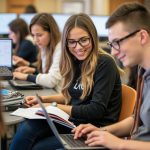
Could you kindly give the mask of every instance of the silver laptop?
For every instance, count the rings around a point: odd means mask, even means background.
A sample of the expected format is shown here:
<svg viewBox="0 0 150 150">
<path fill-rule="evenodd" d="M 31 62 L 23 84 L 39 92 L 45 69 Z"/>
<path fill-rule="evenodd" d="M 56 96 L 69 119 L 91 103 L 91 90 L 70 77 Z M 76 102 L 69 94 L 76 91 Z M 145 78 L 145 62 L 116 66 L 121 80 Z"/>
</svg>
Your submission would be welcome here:
<svg viewBox="0 0 150 150">
<path fill-rule="evenodd" d="M 85 140 L 82 138 L 78 140 L 74 140 L 73 138 L 73 134 L 59 134 L 59 133 L 55 125 L 52 120 L 52 119 L 48 114 L 46 110 L 41 101 L 40 95 L 39 97 L 38 94 L 36 94 L 37 100 L 39 104 L 42 109 L 48 123 L 51 129 L 55 136 L 59 141 L 62 145 L 64 149 L 71 150 L 80 150 L 89 149 L 87 150 L 94 149 L 107 149 L 101 146 L 102 147 L 91 147 L 87 146 L 84 142 Z"/>
<path fill-rule="evenodd" d="M 4 80 L 7 80 L 12 79 L 13 75 L 12 74 L 12 40 L 7 38 L 5 39 L 0 39 L 0 78 Z"/>
</svg>

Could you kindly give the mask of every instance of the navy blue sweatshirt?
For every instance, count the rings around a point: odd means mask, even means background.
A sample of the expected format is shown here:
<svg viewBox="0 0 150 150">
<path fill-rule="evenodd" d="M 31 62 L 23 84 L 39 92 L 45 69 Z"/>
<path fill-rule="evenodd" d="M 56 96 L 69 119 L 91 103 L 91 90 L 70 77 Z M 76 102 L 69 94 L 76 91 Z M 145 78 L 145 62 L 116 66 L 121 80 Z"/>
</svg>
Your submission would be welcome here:
<svg viewBox="0 0 150 150">
<path fill-rule="evenodd" d="M 118 120 L 121 108 L 121 82 L 119 72 L 113 59 L 109 56 L 105 54 L 103 54 L 98 56 L 98 61 L 94 75 L 94 84 L 92 90 L 89 95 L 88 94 L 84 100 L 80 100 L 80 97 L 82 93 L 82 89 L 84 89 L 80 83 L 81 63 L 79 62 L 75 64 L 77 72 L 76 70 L 75 78 L 72 84 L 69 89 L 69 92 L 72 98 L 71 99 L 70 105 L 74 106 L 72 108 L 70 121 L 74 122 L 74 124 L 78 125 L 82 123 L 91 123 L 97 126 L 103 126 L 111 124 L 117 122 Z"/>
</svg>

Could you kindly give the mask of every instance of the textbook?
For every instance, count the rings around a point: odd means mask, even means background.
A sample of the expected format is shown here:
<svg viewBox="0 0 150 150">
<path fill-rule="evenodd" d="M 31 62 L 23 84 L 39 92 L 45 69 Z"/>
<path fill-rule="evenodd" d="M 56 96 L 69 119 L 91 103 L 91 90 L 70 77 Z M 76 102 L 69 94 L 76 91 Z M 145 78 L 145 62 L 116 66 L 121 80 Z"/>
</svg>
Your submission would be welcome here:
<svg viewBox="0 0 150 150">
<path fill-rule="evenodd" d="M 21 93 L 17 91 L 13 91 L 6 89 L 2 89 L 1 88 L 0 93 L 2 96 L 2 104 L 4 111 L 8 111 L 15 110 L 22 105 L 23 99 L 24 99 L 24 95 Z"/>
<path fill-rule="evenodd" d="M 72 129 L 73 128 L 76 126 L 71 122 L 69 121 L 69 117 L 70 117 L 67 113 L 57 107 L 51 106 L 47 106 L 46 109 L 47 112 L 54 122 L 58 123 Z M 20 108 L 10 114 L 13 115 L 23 117 L 29 119 L 47 119 L 44 116 L 44 114 L 41 108 L 37 108 L 34 107 L 30 108 Z"/>
</svg>

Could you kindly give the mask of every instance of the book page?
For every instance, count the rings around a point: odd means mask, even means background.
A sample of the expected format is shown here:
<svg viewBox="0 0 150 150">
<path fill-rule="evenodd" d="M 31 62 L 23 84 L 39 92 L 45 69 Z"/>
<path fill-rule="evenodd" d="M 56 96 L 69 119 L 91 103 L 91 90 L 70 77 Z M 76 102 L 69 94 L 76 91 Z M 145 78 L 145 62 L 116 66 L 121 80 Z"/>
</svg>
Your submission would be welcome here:
<svg viewBox="0 0 150 150">
<path fill-rule="evenodd" d="M 39 119 L 38 117 L 40 116 L 35 113 L 38 112 L 39 109 L 41 111 L 43 109 L 39 108 L 34 108 L 30 107 L 32 108 L 20 108 L 10 114 L 13 115 L 20 116 L 25 118 L 32 119 Z M 46 107 L 47 112 L 51 114 L 53 114 L 59 116 L 59 117 L 65 119 L 63 120 L 67 120 L 69 119 L 69 115 L 60 109 L 56 107 L 51 106 L 47 106 L 49 107 Z"/>
<path fill-rule="evenodd" d="M 48 106 L 47 108 L 46 106 L 46 110 L 48 113 L 50 117 L 51 115 L 52 120 L 58 123 L 68 127 L 70 128 L 74 128 L 76 126 L 68 120 L 70 116 L 65 112 L 57 107 L 52 106 Z M 23 117 L 29 119 L 46 119 L 43 112 L 41 108 L 18 108 L 17 110 L 11 113 L 11 115 L 13 115 Z"/>
<path fill-rule="evenodd" d="M 45 117 L 44 116 L 40 116 L 35 113 L 40 109 L 38 108 L 18 108 L 17 110 L 9 114 L 22 117 L 29 119 L 45 119 Z"/>
<path fill-rule="evenodd" d="M 65 119 L 63 120 L 68 120 L 70 116 L 65 112 L 57 107 L 51 106 L 47 106 L 46 109 L 48 113 L 53 114 L 59 116 L 59 117 Z"/>
</svg>

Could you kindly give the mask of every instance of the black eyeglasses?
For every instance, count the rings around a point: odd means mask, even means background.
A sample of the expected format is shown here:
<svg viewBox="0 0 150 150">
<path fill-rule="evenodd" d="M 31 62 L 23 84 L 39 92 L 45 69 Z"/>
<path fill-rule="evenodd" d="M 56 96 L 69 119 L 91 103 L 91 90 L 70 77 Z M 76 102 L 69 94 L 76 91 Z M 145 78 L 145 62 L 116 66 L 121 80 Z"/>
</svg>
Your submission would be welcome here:
<svg viewBox="0 0 150 150">
<path fill-rule="evenodd" d="M 140 31 L 140 30 L 140 29 L 133 32 L 122 38 L 112 42 L 107 42 L 107 45 L 112 48 L 113 47 L 115 49 L 119 51 L 120 49 L 120 42 L 136 34 L 136 33 Z"/>
<path fill-rule="evenodd" d="M 67 46 L 70 48 L 75 48 L 77 45 L 78 42 L 82 47 L 85 47 L 89 45 L 90 43 L 90 37 L 83 37 L 78 40 L 71 39 L 67 39 Z"/>
</svg>

